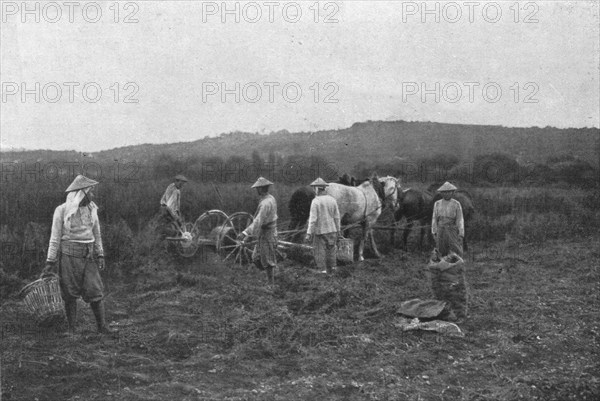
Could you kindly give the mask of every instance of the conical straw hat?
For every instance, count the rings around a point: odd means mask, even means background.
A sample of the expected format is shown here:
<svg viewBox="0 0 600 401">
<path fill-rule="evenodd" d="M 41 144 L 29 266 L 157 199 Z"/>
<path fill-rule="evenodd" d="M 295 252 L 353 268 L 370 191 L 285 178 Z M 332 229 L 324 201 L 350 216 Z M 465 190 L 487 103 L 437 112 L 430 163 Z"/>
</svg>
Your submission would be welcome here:
<svg viewBox="0 0 600 401">
<path fill-rule="evenodd" d="M 457 187 L 453 185 L 449 182 L 446 182 L 436 191 L 440 192 L 449 191 L 453 191 L 457 190 Z"/>
<path fill-rule="evenodd" d="M 97 185 L 98 183 L 97 181 L 93 180 L 82 175 L 78 175 L 65 191 L 65 192 L 69 192 L 78 190 Z"/>
<path fill-rule="evenodd" d="M 325 187 L 329 185 L 328 183 L 323 180 L 323 179 L 319 177 L 320 178 L 318 178 L 310 184 L 310 186 L 319 187 Z"/>
<path fill-rule="evenodd" d="M 263 177 L 259 177 L 257 181 L 253 184 L 251 188 L 254 188 L 266 186 L 273 185 L 273 183 Z"/>
</svg>

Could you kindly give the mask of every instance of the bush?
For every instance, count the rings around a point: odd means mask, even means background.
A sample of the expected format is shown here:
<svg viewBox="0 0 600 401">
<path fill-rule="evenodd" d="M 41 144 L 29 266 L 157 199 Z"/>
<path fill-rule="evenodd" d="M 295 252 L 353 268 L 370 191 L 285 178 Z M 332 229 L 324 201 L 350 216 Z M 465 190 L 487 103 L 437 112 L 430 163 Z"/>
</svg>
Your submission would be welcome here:
<svg viewBox="0 0 600 401">
<path fill-rule="evenodd" d="M 16 275 L 5 272 L 3 268 L 0 265 L 0 299 L 5 299 L 14 294 L 18 293 L 27 283 L 27 281 L 23 280 Z"/>
<path fill-rule="evenodd" d="M 125 264 L 131 263 L 135 252 L 134 245 L 134 238 L 133 233 L 127 224 L 122 218 L 119 218 L 112 223 L 104 225 L 102 233 L 103 245 L 107 261 L 114 263 Z"/>
<path fill-rule="evenodd" d="M 565 157 L 561 158 L 550 158 L 548 162 L 549 168 L 554 176 L 554 181 L 563 182 L 582 187 L 597 187 L 599 182 L 598 171 L 593 168 L 588 162 L 572 157 Z"/>
<path fill-rule="evenodd" d="M 473 179 L 475 183 L 486 182 L 500 184 L 517 183 L 519 179 L 519 166 L 515 159 L 509 155 L 501 153 L 492 153 L 494 154 L 481 155 L 474 158 L 473 165 Z"/>
</svg>

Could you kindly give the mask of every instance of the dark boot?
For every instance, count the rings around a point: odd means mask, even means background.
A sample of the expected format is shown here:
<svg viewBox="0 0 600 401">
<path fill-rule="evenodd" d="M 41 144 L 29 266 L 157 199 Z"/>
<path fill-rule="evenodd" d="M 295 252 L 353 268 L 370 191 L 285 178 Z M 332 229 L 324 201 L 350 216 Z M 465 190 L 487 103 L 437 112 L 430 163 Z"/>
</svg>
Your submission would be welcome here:
<svg viewBox="0 0 600 401">
<path fill-rule="evenodd" d="M 91 302 L 90 306 L 93 312 L 96 320 L 98 333 L 103 334 L 113 334 L 116 332 L 111 329 L 106 325 L 105 316 L 105 312 L 104 303 L 101 301 Z"/>
<path fill-rule="evenodd" d="M 256 268 L 262 271 L 263 270 L 265 270 L 265 268 L 260 260 L 261 259 L 256 259 L 258 260 L 254 260 L 253 262 Z"/>
<path fill-rule="evenodd" d="M 267 280 L 268 285 L 273 286 L 274 286 L 274 270 L 273 266 L 267 266 L 266 270 Z"/>
<path fill-rule="evenodd" d="M 77 299 L 70 299 L 69 301 L 65 300 L 65 309 L 68 327 L 70 333 L 76 333 L 77 315 Z"/>
</svg>

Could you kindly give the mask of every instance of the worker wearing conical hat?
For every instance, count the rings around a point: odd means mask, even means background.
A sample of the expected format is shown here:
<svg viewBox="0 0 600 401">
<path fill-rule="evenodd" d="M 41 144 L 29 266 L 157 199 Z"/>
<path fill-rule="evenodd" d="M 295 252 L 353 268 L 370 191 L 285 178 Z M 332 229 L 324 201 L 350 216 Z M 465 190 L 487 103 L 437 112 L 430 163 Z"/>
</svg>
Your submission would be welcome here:
<svg viewBox="0 0 600 401">
<path fill-rule="evenodd" d="M 163 236 L 175 236 L 179 231 L 172 225 L 181 226 L 183 221 L 180 209 L 180 191 L 188 181 L 186 177 L 180 174 L 174 177 L 174 182 L 168 186 L 160 201 L 161 209 L 159 221 L 159 226 Z"/>
<path fill-rule="evenodd" d="M 98 182 L 79 174 L 68 188 L 66 202 L 56 208 L 53 217 L 51 236 L 49 243 L 46 265 L 41 275 L 42 278 L 54 274 L 58 274 L 62 297 L 64 301 L 66 314 L 70 331 L 74 333 L 76 329 L 77 313 L 77 298 L 81 297 L 85 302 L 89 303 L 96 319 L 98 333 L 109 334 L 114 332 L 107 327 L 105 320 L 105 311 L 103 301 L 103 284 L 99 271 L 104 269 L 105 264 L 97 208 L 94 202 L 94 190 Z"/>
<path fill-rule="evenodd" d="M 435 202 L 433 211 L 432 222 L 432 233 L 435 239 L 437 249 L 442 257 L 448 255 L 451 251 L 462 257 L 463 253 L 464 223 L 463 213 L 461 205 L 457 200 L 451 197 L 457 189 L 455 186 L 448 182 L 446 182 L 437 190 L 442 194 L 443 198 Z"/>
<path fill-rule="evenodd" d="M 312 200 L 311 205 L 306 238 L 306 242 L 312 242 L 314 258 L 316 265 L 320 272 L 330 274 L 335 269 L 337 261 L 336 259 L 337 241 L 341 236 L 339 207 L 336 200 L 325 192 L 328 185 L 323 179 L 318 178 L 309 185 L 315 189 L 316 197 Z"/>
<path fill-rule="evenodd" d="M 243 241 L 249 236 L 253 236 L 257 237 L 258 241 L 253 251 L 252 258 L 254 264 L 261 270 L 265 270 L 267 275 L 267 280 L 270 285 L 274 285 L 274 278 L 273 273 L 276 266 L 277 232 L 277 203 L 274 197 L 268 193 L 270 187 L 274 183 L 260 176 L 251 188 L 255 188 L 260 199 L 259 204 L 252 223 L 240 234 L 238 239 Z"/>
</svg>

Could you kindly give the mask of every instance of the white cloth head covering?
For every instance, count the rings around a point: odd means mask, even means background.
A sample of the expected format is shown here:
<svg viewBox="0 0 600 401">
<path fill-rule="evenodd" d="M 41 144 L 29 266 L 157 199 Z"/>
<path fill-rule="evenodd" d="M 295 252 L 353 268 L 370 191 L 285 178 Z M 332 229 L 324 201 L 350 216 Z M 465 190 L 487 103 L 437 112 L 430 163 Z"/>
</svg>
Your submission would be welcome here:
<svg viewBox="0 0 600 401">
<path fill-rule="evenodd" d="M 71 228 L 71 218 L 77 211 L 81 202 L 84 198 L 86 194 L 90 191 L 91 187 L 69 192 L 67 195 L 64 218 L 65 223 L 66 227 Z M 94 202 L 90 202 L 88 206 L 91 210 L 92 216 L 93 219 L 97 220 L 97 206 Z"/>
</svg>

